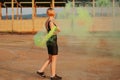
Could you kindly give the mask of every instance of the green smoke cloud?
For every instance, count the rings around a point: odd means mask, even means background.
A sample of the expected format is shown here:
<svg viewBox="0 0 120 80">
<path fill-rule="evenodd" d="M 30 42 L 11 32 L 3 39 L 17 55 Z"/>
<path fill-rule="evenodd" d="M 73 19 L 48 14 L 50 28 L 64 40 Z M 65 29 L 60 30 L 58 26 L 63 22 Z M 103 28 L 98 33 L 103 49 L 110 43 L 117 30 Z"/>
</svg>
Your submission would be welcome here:
<svg viewBox="0 0 120 80">
<path fill-rule="evenodd" d="M 45 47 L 46 43 L 46 40 L 47 42 L 52 35 L 53 35 L 57 28 L 58 27 L 54 26 L 49 33 L 45 35 L 45 33 L 40 31 L 41 32 L 37 32 L 39 33 L 35 34 L 34 38 L 34 42 L 36 46 L 41 47 Z"/>
<path fill-rule="evenodd" d="M 89 31 L 91 26 L 92 26 L 92 18 L 90 14 L 87 9 L 86 9 L 82 7 L 77 7 L 77 8 L 72 6 L 72 3 L 69 2 L 66 6 L 64 10 L 57 14 L 57 19 L 60 24 L 61 30 L 62 31 L 61 34 L 64 35 L 71 35 L 84 38 L 87 36 L 88 36 Z"/>
</svg>

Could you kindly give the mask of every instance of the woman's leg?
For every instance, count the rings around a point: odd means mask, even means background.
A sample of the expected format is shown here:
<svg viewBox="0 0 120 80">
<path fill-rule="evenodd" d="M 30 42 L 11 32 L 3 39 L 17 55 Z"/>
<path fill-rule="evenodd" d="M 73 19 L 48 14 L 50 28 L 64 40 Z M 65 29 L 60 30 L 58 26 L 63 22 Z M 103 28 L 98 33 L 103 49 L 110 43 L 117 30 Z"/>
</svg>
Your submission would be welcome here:
<svg viewBox="0 0 120 80">
<path fill-rule="evenodd" d="M 44 72 L 45 68 L 50 64 L 52 60 L 52 56 L 50 54 L 49 57 L 45 62 L 41 68 L 41 69 L 37 71 L 39 72 Z"/>
<path fill-rule="evenodd" d="M 56 73 L 56 65 L 57 55 L 53 55 L 52 57 L 51 66 L 51 77 L 54 77 Z"/>
</svg>

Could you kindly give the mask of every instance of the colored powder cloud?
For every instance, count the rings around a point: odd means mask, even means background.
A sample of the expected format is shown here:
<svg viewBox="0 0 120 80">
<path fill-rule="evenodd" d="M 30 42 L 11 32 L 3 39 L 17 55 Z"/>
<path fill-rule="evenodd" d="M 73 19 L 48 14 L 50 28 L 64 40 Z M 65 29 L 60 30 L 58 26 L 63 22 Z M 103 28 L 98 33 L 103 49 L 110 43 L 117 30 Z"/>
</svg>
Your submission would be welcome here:
<svg viewBox="0 0 120 80">
<path fill-rule="evenodd" d="M 55 25 L 48 34 L 46 34 L 43 32 L 41 32 L 41 31 L 36 34 L 35 34 L 34 38 L 34 42 L 36 46 L 41 47 L 45 47 L 46 43 L 54 33 L 56 31 L 57 27 Z"/>
<path fill-rule="evenodd" d="M 61 31 L 62 31 L 61 34 L 64 35 L 71 35 L 84 38 L 90 34 L 88 34 L 90 29 L 90 28 L 92 25 L 92 21 L 93 21 L 91 16 L 87 9 L 86 9 L 82 7 L 74 7 L 73 8 L 72 3 L 69 2 L 66 6 L 64 10 L 62 12 L 58 13 L 56 18 L 58 21 L 60 25 Z"/>
</svg>

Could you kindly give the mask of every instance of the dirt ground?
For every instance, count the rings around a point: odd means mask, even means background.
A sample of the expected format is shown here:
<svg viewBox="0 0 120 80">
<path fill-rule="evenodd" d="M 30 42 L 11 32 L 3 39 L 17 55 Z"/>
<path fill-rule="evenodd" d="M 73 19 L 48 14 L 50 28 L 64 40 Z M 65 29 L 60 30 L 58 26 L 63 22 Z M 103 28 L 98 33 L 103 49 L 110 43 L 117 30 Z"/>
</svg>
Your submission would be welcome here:
<svg viewBox="0 0 120 80">
<path fill-rule="evenodd" d="M 59 46 L 59 54 L 57 66 L 57 74 L 62 76 L 63 78 L 63 80 L 120 80 L 120 58 L 117 54 L 116 56 L 111 53 L 113 51 L 112 49 L 116 50 L 118 47 L 118 50 L 119 50 L 120 46 L 120 38 L 118 39 L 112 39 L 112 44 L 108 44 L 111 42 L 108 40 L 104 40 L 104 38 L 99 41 L 95 44 L 95 48 L 90 48 L 92 43 L 90 44 L 90 42 L 87 43 L 88 40 L 82 40 L 80 41 L 75 38 L 73 38 L 66 36 L 59 36 L 58 42 Z M 49 66 L 46 70 L 45 73 L 46 73 L 48 77 L 45 79 L 40 78 L 36 73 L 36 72 L 47 58 L 47 52 L 46 48 L 39 48 L 33 45 L 33 35 L 29 35 L 7 34 L 0 34 L 0 80 L 49 80 L 50 73 Z M 94 42 L 95 41 L 91 39 L 92 42 Z M 120 53 L 119 51 L 116 53 Z"/>
</svg>

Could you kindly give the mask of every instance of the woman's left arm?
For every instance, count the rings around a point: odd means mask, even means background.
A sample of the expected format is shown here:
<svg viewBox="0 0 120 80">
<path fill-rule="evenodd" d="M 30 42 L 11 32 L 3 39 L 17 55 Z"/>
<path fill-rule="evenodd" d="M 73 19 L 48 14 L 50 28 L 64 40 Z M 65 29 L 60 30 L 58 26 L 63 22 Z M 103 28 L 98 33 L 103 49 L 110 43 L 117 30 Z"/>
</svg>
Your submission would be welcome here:
<svg viewBox="0 0 120 80">
<path fill-rule="evenodd" d="M 57 31 L 60 32 L 61 31 L 59 27 L 57 25 Z"/>
<path fill-rule="evenodd" d="M 57 25 L 56 24 L 57 29 L 56 31 L 59 32 L 61 31 L 59 26 Z M 54 20 L 55 25 L 56 23 Z M 57 24 L 58 24 L 58 23 L 57 22 Z"/>
</svg>

